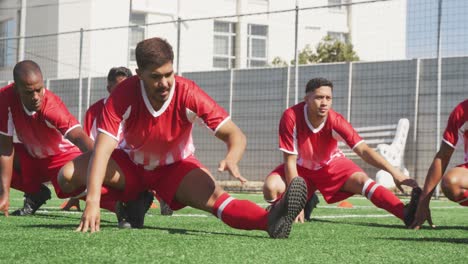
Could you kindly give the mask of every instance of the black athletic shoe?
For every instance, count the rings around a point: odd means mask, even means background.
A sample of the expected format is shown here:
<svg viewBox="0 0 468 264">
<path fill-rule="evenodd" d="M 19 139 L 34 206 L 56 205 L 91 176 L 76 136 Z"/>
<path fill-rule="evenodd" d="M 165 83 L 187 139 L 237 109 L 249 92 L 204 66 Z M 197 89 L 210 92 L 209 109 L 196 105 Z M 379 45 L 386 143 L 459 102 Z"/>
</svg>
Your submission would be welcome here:
<svg viewBox="0 0 468 264">
<path fill-rule="evenodd" d="M 305 181 L 300 177 L 295 177 L 291 182 L 283 197 L 279 201 L 272 205 L 269 211 L 268 218 L 268 233 L 271 238 L 286 238 L 290 235 L 291 227 L 295 219 L 304 207 L 307 199 L 307 187 Z"/>
<path fill-rule="evenodd" d="M 128 223 L 131 228 L 142 228 L 144 224 L 144 218 L 146 213 L 150 207 L 154 197 L 152 193 L 148 191 L 146 191 L 139 194 L 136 200 L 129 201 L 125 203 L 119 201 L 116 206 L 116 213 L 119 223 L 119 228 L 129 228 Z"/>
<path fill-rule="evenodd" d="M 316 209 L 318 202 L 319 204 L 319 199 L 317 195 L 314 193 L 313 195 L 307 202 L 304 209 L 304 214 L 305 220 L 310 221 L 311 221 L 311 215 L 314 209 L 315 207 Z"/>
<path fill-rule="evenodd" d="M 11 215 L 16 216 L 22 216 L 33 215 L 42 205 L 46 203 L 47 200 L 51 199 L 51 193 L 49 189 L 49 188 L 44 185 L 41 185 L 41 188 L 39 192 L 31 194 L 29 193 L 25 193 L 24 196 L 24 203 L 23 208 L 17 210 L 12 213 Z"/>
<path fill-rule="evenodd" d="M 413 189 L 411 193 L 411 198 L 409 203 L 405 205 L 404 210 L 404 222 L 407 228 L 411 225 L 414 220 L 415 214 L 417 209 L 419 198 L 422 192 L 421 188 L 418 187 Z"/>
<path fill-rule="evenodd" d="M 116 204 L 115 212 L 118 222 L 118 227 L 124 229 L 128 229 L 132 228 L 131 224 L 127 221 L 128 216 L 127 215 L 127 209 L 125 203 L 124 203 L 120 201 Z"/>
<path fill-rule="evenodd" d="M 173 210 L 171 209 L 167 203 L 162 200 L 159 201 L 160 205 L 160 211 L 161 215 L 170 216 L 173 214 Z"/>
</svg>

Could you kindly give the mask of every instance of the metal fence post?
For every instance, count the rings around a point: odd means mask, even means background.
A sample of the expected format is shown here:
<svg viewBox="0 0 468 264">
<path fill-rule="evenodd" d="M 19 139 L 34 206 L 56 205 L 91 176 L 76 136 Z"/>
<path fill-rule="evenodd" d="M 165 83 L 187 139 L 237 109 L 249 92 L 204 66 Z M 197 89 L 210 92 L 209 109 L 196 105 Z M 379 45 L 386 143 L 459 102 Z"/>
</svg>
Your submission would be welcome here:
<svg viewBox="0 0 468 264">
<path fill-rule="evenodd" d="M 438 3 L 437 38 L 437 110 L 436 119 L 437 117 L 436 126 L 436 152 L 440 151 L 439 150 L 440 141 L 441 113 L 441 96 L 442 74 L 442 55 L 441 49 L 442 45 L 441 32 L 442 8 L 442 4 L 443 0 L 439 0 Z M 440 184 L 437 184 L 435 192 L 435 198 L 438 199 L 440 195 Z"/>
<path fill-rule="evenodd" d="M 179 73 L 180 71 L 180 51 L 181 33 L 181 19 L 182 18 L 178 17 L 177 22 L 177 54 L 176 61 L 177 65 L 176 72 Z"/>
<path fill-rule="evenodd" d="M 296 1 L 295 16 L 295 60 L 294 58 L 295 64 L 295 97 L 294 104 L 297 104 L 298 102 L 298 77 L 299 73 L 298 66 L 299 63 L 298 58 L 298 41 L 299 13 L 299 7 Z"/>
<path fill-rule="evenodd" d="M 82 119 L 81 120 L 82 112 L 82 91 L 83 87 L 82 80 L 82 62 L 83 42 L 83 32 L 84 32 L 83 28 L 80 28 L 80 37 L 79 56 L 79 66 L 78 70 L 79 88 L 78 108 L 78 119 L 81 123 Z"/>
</svg>

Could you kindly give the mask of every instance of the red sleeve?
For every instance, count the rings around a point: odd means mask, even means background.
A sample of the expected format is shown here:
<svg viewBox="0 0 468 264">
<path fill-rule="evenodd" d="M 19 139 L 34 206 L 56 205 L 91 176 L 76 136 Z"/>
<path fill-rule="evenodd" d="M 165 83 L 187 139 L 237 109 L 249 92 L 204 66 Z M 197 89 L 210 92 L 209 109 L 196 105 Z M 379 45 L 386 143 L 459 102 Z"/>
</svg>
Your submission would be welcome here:
<svg viewBox="0 0 468 264">
<path fill-rule="evenodd" d="M 102 110 L 102 108 L 104 104 L 103 99 L 101 99 L 91 106 L 86 112 L 84 120 L 83 128 L 85 132 L 88 136 L 91 136 L 93 124 L 94 122 L 100 114 Z"/>
<path fill-rule="evenodd" d="M 5 88 L 0 89 L 0 134 L 7 136 L 13 136 L 13 124 L 11 116 L 11 109 L 9 101 L 9 95 L 7 89 L 7 87 L 3 87 Z"/>
<path fill-rule="evenodd" d="M 292 109 L 288 109 L 284 112 L 280 121 L 279 128 L 279 148 L 284 152 L 297 155 L 298 154 L 297 145 L 297 138 L 296 123 L 294 111 Z"/>
<path fill-rule="evenodd" d="M 443 135 L 443 141 L 450 145 L 451 147 L 455 148 L 457 144 L 459 135 L 458 132 L 460 128 L 463 124 L 465 120 L 463 118 L 464 114 L 464 110 L 463 109 L 462 104 L 458 104 L 452 112 L 449 117 L 446 128 Z"/>
<path fill-rule="evenodd" d="M 92 109 L 88 109 L 85 115 L 84 123 L 83 124 L 83 128 L 85 132 L 89 137 L 90 135 L 91 130 L 92 126 L 93 120 L 93 115 L 91 111 L 90 110 Z"/>
<path fill-rule="evenodd" d="M 48 122 L 58 130 L 59 130 L 61 134 L 65 136 L 71 129 L 75 127 L 80 126 L 80 124 L 76 118 L 70 113 L 68 109 L 59 97 L 54 95 L 55 96 L 48 98 L 54 100 L 44 113 L 46 122 Z"/>
<path fill-rule="evenodd" d="M 137 80 L 133 79 L 132 81 L 127 81 L 117 87 L 111 94 L 108 98 L 105 104 L 101 113 L 97 118 L 97 130 L 106 134 L 110 136 L 119 141 L 118 133 L 120 124 L 124 118 L 125 113 L 129 114 L 131 110 L 131 105 L 135 97 L 135 90 L 140 89 L 138 85 Z"/>
<path fill-rule="evenodd" d="M 212 131 L 216 132 L 217 130 L 229 117 L 228 113 L 207 94 L 199 87 L 193 82 L 189 82 L 187 85 L 188 92 L 186 103 L 186 107 L 191 111 L 196 114 L 197 117 L 201 118 L 208 128 L 209 127 Z"/>
<path fill-rule="evenodd" d="M 333 129 L 351 149 L 352 149 L 358 145 L 359 143 L 363 141 L 362 139 L 350 123 L 341 115 L 337 113 L 333 113 L 334 116 Z"/>
</svg>

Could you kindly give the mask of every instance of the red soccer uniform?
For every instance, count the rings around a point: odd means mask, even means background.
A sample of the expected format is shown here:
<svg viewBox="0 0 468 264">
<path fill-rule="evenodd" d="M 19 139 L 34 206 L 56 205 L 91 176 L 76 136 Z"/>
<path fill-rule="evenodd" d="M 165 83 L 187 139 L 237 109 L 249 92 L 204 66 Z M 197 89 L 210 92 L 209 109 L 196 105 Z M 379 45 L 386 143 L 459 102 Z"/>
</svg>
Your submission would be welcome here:
<svg viewBox="0 0 468 264">
<path fill-rule="evenodd" d="M 61 198 L 67 197 L 70 195 L 62 192 L 57 182 L 57 175 L 62 166 L 82 153 L 78 148 L 65 138 L 68 132 L 80 125 L 74 116 L 70 114 L 68 110 L 60 98 L 47 89 L 44 89 L 43 105 L 40 111 L 34 112 L 28 111 L 23 105 L 19 97 L 14 90 L 13 83 L 0 89 L 0 134 L 12 137 L 15 130 L 18 138 L 21 144 L 14 144 L 15 156 L 20 160 L 21 168 L 21 173 L 14 171 L 12 176 L 11 187 L 29 193 L 34 193 L 39 191 L 43 182 L 51 181 L 54 186 L 57 196 Z"/>
<path fill-rule="evenodd" d="M 127 79 L 118 86 L 108 99 L 98 121 L 98 131 L 111 136 L 120 142 L 119 147 L 124 150 L 135 164 L 143 165 L 146 170 L 151 170 L 161 166 L 172 164 L 193 155 L 195 149 L 191 134 L 194 121 L 199 118 L 214 132 L 229 119 L 228 113 L 192 81 L 178 76 L 175 77 L 174 87 L 171 89 L 169 97 L 160 110 L 155 111 L 147 97 L 143 84 L 138 77 L 134 76 Z M 122 128 L 122 140 L 120 141 L 119 128 Z"/>
<path fill-rule="evenodd" d="M 14 83 L 0 89 L 0 134 L 8 136 L 13 136 L 15 130 L 19 141 L 24 144 L 29 154 L 35 158 L 44 158 L 71 151 L 78 151 L 80 150 L 64 137 L 67 133 L 76 127 L 81 126 L 76 119 L 68 110 L 60 98 L 47 89 L 44 89 L 44 96 L 42 109 L 38 112 L 31 112 L 24 107 L 19 97 L 14 90 Z"/>
<path fill-rule="evenodd" d="M 86 134 L 93 140 L 95 140 L 97 133 L 96 125 L 97 119 L 101 113 L 107 99 L 108 98 L 103 98 L 98 101 L 89 107 L 85 115 L 84 123 L 83 128 Z"/>
<path fill-rule="evenodd" d="M 307 106 L 304 101 L 290 108 L 285 111 L 280 122 L 279 131 L 279 147 L 281 151 L 288 153 L 298 155 L 297 164 L 305 168 L 312 170 L 317 170 L 325 166 L 338 157 L 344 157 L 344 155 L 338 147 L 338 139 L 343 139 L 350 148 L 354 148 L 363 141 L 352 126 L 343 116 L 331 109 L 329 111 L 326 121 L 317 128 L 314 128 L 307 117 Z"/>
<path fill-rule="evenodd" d="M 459 143 L 464 145 L 464 162 L 468 164 L 468 100 L 465 100 L 456 106 L 450 115 L 448 121 L 447 126 L 443 135 L 443 141 L 452 147 L 455 148 Z"/>
</svg>

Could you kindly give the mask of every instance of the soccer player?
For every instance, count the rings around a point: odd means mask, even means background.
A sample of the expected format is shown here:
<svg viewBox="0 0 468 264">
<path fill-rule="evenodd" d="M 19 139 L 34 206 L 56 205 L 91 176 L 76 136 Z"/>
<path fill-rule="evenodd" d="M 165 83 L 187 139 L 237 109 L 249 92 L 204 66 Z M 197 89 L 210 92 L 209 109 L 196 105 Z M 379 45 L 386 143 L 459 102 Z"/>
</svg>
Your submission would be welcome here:
<svg viewBox="0 0 468 264">
<path fill-rule="evenodd" d="M 442 180 L 441 187 L 443 192 L 447 198 L 463 206 L 468 206 L 468 99 L 456 106 L 450 115 L 448 121 L 439 150 L 436 154 L 427 174 L 422 193 L 419 199 L 418 208 L 416 212 L 415 219 L 411 227 L 419 230 L 426 220 L 433 229 L 434 227 L 429 208 L 430 200 L 436 185 Z M 460 141 L 464 147 L 464 163 L 452 168 L 445 173 L 456 146 Z"/>
<path fill-rule="evenodd" d="M 94 141 L 97 135 L 96 124 L 97 117 L 101 114 L 103 108 L 107 97 L 101 99 L 89 107 L 86 112 L 84 121 L 83 128 L 86 134 Z M 107 77 L 107 84 L 106 88 L 109 94 L 113 91 L 118 84 L 127 78 L 132 76 L 131 70 L 125 67 L 114 67 L 109 70 Z M 70 210 L 74 205 L 79 211 L 80 209 L 79 198 L 71 198 L 62 205 L 63 210 Z"/>
<path fill-rule="evenodd" d="M 249 201 L 235 199 L 223 190 L 210 173 L 194 156 L 194 147 L 191 134 L 193 123 L 196 119 L 201 119 L 214 135 L 226 143 L 227 153 L 219 165 L 219 171 L 227 171 L 241 182 L 247 181 L 239 172 L 238 164 L 245 150 L 246 140 L 244 135 L 220 106 L 192 81 L 175 75 L 173 68 L 174 56 L 171 45 L 161 38 L 151 38 L 138 43 L 136 48 L 137 76 L 131 77 L 121 83 L 109 97 L 97 124 L 98 132 L 94 154 L 85 154 L 74 160 L 61 177 L 72 182 L 77 178 L 86 177 L 86 170 L 88 163 L 87 188 L 88 192 L 85 209 L 77 231 L 100 231 L 100 218 L 99 203 L 101 196 L 100 190 L 103 183 L 121 192 L 123 201 L 132 199 L 141 200 L 137 193 L 144 190 L 155 190 L 162 199 L 174 210 L 189 206 L 212 213 L 229 226 L 240 229 L 251 230 L 266 230 L 272 238 L 284 238 L 289 236 L 292 223 L 305 204 L 307 192 L 305 182 L 299 178 L 292 181 L 283 198 L 268 211 Z M 119 127 L 124 138 L 116 150 L 119 139 Z M 142 216 L 134 221 L 139 226 L 143 225 Z"/>
<path fill-rule="evenodd" d="M 23 191 L 25 199 L 23 208 L 15 211 L 11 214 L 21 216 L 34 214 L 38 208 L 51 198 L 50 190 L 42 183 L 51 181 L 59 198 L 68 197 L 59 186 L 57 180 L 58 171 L 67 162 L 83 153 L 93 149 L 93 142 L 84 132 L 76 118 L 71 114 L 58 96 L 45 88 L 42 73 L 39 66 L 33 61 L 25 60 L 16 64 L 13 71 L 14 83 L 0 89 L 0 210 L 8 217 L 10 187 Z M 21 143 L 13 143 L 14 130 Z"/>
<path fill-rule="evenodd" d="M 355 194 L 362 194 L 378 207 L 386 210 L 404 221 L 407 227 L 412 221 L 416 208 L 418 195 L 421 191 L 414 180 L 410 179 L 399 170 L 395 168 L 366 144 L 347 120 L 341 115 L 332 109 L 333 89 L 333 83 L 323 78 L 313 78 L 306 85 L 304 101 L 289 108 L 284 112 L 279 125 L 279 148 L 283 152 L 284 162 L 268 175 L 264 184 L 264 198 L 268 201 L 273 201 L 279 197 L 294 179 L 301 177 L 306 180 L 309 199 L 318 188 L 327 203 L 334 203 L 345 199 Z M 345 156 L 339 148 L 337 139 L 342 138 L 358 156 L 368 163 L 378 168 L 388 171 L 393 177 L 397 187 L 401 190 L 401 185 L 407 185 L 413 187 L 412 198 L 409 206 L 405 206 L 392 192 L 379 185 L 367 176 L 362 169 Z M 303 218 L 299 214 L 299 220 L 303 223 Z"/>
</svg>

